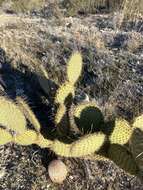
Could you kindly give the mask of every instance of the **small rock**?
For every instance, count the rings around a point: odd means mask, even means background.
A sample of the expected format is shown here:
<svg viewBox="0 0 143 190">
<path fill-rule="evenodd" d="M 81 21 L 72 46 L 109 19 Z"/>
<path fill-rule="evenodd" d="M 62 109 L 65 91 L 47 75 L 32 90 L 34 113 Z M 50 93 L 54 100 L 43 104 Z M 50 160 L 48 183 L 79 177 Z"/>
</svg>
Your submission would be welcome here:
<svg viewBox="0 0 143 190">
<path fill-rule="evenodd" d="M 5 176 L 6 172 L 5 169 L 1 169 L 3 170 L 0 170 L 0 179 L 1 179 Z"/>
<path fill-rule="evenodd" d="M 49 164 L 48 169 L 49 176 L 52 181 L 52 182 L 60 184 L 66 179 L 68 171 L 67 172 L 67 168 L 65 164 L 60 160 L 54 160 Z"/>
</svg>

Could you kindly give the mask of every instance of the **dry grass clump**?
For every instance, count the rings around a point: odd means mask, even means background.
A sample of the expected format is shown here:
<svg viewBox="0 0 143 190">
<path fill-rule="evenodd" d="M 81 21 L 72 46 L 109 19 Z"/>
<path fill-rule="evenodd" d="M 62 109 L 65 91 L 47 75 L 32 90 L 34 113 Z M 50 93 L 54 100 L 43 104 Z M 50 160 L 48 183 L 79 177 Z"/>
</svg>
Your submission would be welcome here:
<svg viewBox="0 0 143 190">
<path fill-rule="evenodd" d="M 116 17 L 115 21 L 116 21 L 115 25 L 116 25 L 118 29 L 122 26 L 122 24 L 129 22 L 134 22 L 135 26 L 137 24 L 139 20 L 142 20 L 143 16 L 143 1 L 141 0 L 124 0 L 121 5 L 120 8 L 120 10 L 116 12 L 113 13 L 117 15 L 114 17 Z"/>
<path fill-rule="evenodd" d="M 0 16 L 0 46 L 7 54 L 13 61 L 13 67 L 15 67 L 20 60 L 24 60 L 22 61 L 27 64 L 30 63 L 32 63 L 28 66 L 30 66 L 32 70 L 34 64 L 38 62 L 34 55 L 34 54 L 37 50 L 38 46 L 38 44 L 36 44 L 36 39 L 38 39 L 37 32 L 38 28 L 39 29 L 35 23 L 36 22 L 40 22 L 38 19 L 32 20 L 28 18 L 21 18 L 17 16 L 12 16 L 3 14 L 1 15 Z"/>
<path fill-rule="evenodd" d="M 15 12 L 25 12 L 30 11 L 34 9 L 39 9 L 43 7 L 46 1 L 44 0 L 6 0 L 8 1 L 4 0 L 1 0 L 0 2 L 0 6 L 1 6 L 5 9 L 9 9 Z"/>
<path fill-rule="evenodd" d="M 79 28 L 75 33 L 76 40 L 80 43 L 84 44 L 88 44 L 88 45 L 93 47 L 93 45 L 96 49 L 97 50 L 101 50 L 105 49 L 105 45 L 103 37 L 101 32 L 97 30 L 93 27 L 94 28 L 90 27 L 92 28 L 88 27 L 81 27 L 83 28 Z"/>
<path fill-rule="evenodd" d="M 131 52 L 137 51 L 137 50 L 143 46 L 143 36 L 140 34 L 136 32 L 133 32 L 129 33 L 127 42 L 126 43 L 126 49 Z"/>
<path fill-rule="evenodd" d="M 123 7 L 123 12 L 124 18 L 133 20 L 142 15 L 143 15 L 143 1 L 141 0 L 124 0 L 122 7 Z"/>
<path fill-rule="evenodd" d="M 110 12 L 115 12 L 113 11 L 119 10 L 123 12 L 125 18 L 126 17 L 127 17 L 131 19 L 134 17 L 138 16 L 142 14 L 143 14 L 143 1 L 141 0 L 104 0 L 68 0 L 64 0 L 62 4 L 63 4 L 63 7 L 66 7 L 68 10 L 68 14 L 72 16 L 73 15 L 77 14 L 79 12 L 88 13 L 92 13 L 101 12 L 102 10 Z"/>
<path fill-rule="evenodd" d="M 104 6 L 102 7 L 106 6 L 106 1 L 108 0 L 96 0 L 98 1 L 92 0 L 64 0 L 62 4 L 63 4 L 63 7 L 66 7 L 68 10 L 68 14 L 72 16 L 73 15 L 77 14 L 79 12 L 94 13 L 96 12 L 96 8 L 100 6 Z"/>
<path fill-rule="evenodd" d="M 123 2 L 123 0 L 110 0 L 112 1 L 108 0 L 64 0 L 63 2 L 63 6 L 67 8 L 68 8 L 68 14 L 73 15 L 79 12 L 89 13 L 93 13 L 105 11 L 107 12 L 111 11 L 111 12 L 115 10 L 120 9 Z"/>
</svg>

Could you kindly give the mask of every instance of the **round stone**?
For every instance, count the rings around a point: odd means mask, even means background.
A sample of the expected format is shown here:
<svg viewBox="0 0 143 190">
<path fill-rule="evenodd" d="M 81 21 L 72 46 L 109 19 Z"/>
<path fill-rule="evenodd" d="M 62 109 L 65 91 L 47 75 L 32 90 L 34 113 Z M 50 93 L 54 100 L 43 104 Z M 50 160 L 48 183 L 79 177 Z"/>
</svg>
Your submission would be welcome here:
<svg viewBox="0 0 143 190">
<path fill-rule="evenodd" d="M 65 164 L 60 160 L 55 160 L 51 161 L 48 167 L 48 170 L 49 176 L 52 182 L 60 184 L 66 179 L 67 175 L 68 171 L 67 173 L 67 168 Z"/>
</svg>

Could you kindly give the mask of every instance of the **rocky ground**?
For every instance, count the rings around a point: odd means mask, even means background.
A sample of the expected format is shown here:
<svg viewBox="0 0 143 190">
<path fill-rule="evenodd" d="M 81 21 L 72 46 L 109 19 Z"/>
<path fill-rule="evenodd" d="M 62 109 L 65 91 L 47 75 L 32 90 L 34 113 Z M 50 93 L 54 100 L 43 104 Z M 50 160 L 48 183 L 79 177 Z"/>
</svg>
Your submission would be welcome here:
<svg viewBox="0 0 143 190">
<path fill-rule="evenodd" d="M 66 17 L 61 14 L 56 12 L 54 8 L 49 11 L 46 9 L 41 12 L 34 12 L 30 15 L 20 14 L 21 15 L 1 13 L 0 18 L 0 75 L 3 81 L 0 89 L 1 93 L 6 95 L 13 99 L 17 96 L 24 96 L 30 105 L 40 121 L 45 132 L 48 126 L 53 127 L 53 113 L 54 107 L 51 102 L 54 95 L 56 87 L 55 83 L 60 84 L 65 80 L 64 76 L 67 60 L 74 51 L 78 50 L 83 54 L 84 69 L 80 80 L 77 85 L 76 97 L 76 101 L 81 101 L 87 96 L 101 107 L 105 117 L 107 120 L 114 116 L 121 116 L 130 121 L 136 116 L 143 112 L 143 20 L 140 18 L 133 22 L 126 22 L 121 25 L 119 12 L 115 14 L 79 15 L 72 17 Z M 94 190 L 143 190 L 142 182 L 136 177 L 127 174 L 119 168 L 112 162 L 107 162 L 91 160 L 73 159 L 69 159 L 61 158 L 68 167 L 69 173 L 67 178 L 62 185 L 56 185 L 51 182 L 48 176 L 47 168 L 49 161 L 57 156 L 45 149 L 43 150 L 36 146 L 22 147 L 17 145 L 10 144 L 0 147 L 0 190 L 67 190 Z M 49 91 L 45 93 L 40 86 L 38 78 L 39 73 L 38 67 L 42 64 L 53 82 L 49 87 Z"/>
</svg>

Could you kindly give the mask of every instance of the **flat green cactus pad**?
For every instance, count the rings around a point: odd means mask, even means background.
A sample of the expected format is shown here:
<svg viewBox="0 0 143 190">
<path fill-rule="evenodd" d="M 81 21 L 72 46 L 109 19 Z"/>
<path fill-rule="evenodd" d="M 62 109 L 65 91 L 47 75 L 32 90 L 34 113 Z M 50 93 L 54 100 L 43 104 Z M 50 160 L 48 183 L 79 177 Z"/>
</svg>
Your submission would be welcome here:
<svg viewBox="0 0 143 190">
<path fill-rule="evenodd" d="M 126 120 L 122 119 L 116 119 L 115 121 L 115 125 L 113 131 L 110 136 L 110 138 L 109 138 L 111 143 L 114 144 L 118 144 L 122 145 L 126 144 L 129 140 L 131 136 L 132 132 L 132 130 L 129 124 Z"/>
<path fill-rule="evenodd" d="M 15 103 L 6 98 L 2 96 L 0 98 L 0 110 L 1 108 L 0 115 L 0 125 L 7 128 L 8 129 L 12 130 L 18 133 L 23 133 L 26 129 L 26 121 L 25 117 L 23 113 Z"/>
<path fill-rule="evenodd" d="M 5 130 L 0 128 L 0 145 L 3 145 L 12 141 L 12 135 L 8 132 Z"/>
<path fill-rule="evenodd" d="M 82 58 L 80 53 L 77 52 L 73 54 L 70 59 L 68 63 L 67 70 L 67 79 L 70 83 L 74 85 L 77 81 L 81 74 L 82 68 Z"/>
<path fill-rule="evenodd" d="M 143 131 L 143 114 L 135 118 L 133 125 L 134 128 L 138 128 Z"/>
</svg>

